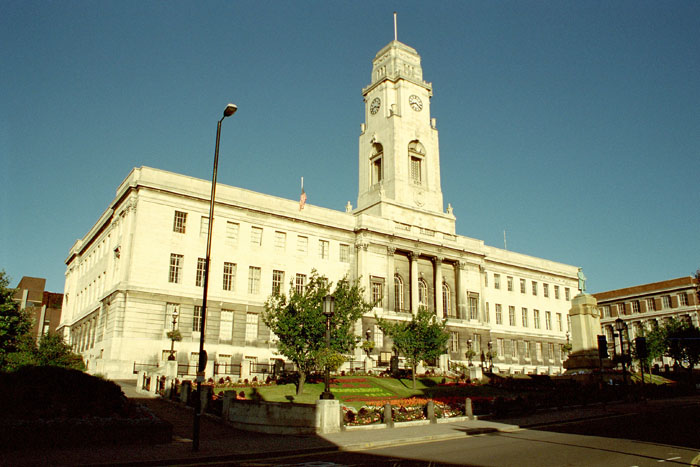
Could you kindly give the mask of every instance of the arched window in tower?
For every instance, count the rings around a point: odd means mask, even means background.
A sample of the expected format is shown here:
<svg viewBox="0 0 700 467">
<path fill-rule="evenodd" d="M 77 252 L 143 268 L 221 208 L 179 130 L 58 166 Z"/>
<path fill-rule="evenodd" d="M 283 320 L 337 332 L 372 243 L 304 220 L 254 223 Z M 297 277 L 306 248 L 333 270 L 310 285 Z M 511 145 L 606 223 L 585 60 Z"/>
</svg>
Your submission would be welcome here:
<svg viewBox="0 0 700 467">
<path fill-rule="evenodd" d="M 426 155 L 424 146 L 419 141 L 415 140 L 410 142 L 408 146 L 409 164 L 409 173 L 412 183 L 418 185 L 422 185 L 424 178 L 423 174 L 425 157 Z"/>
<path fill-rule="evenodd" d="M 371 174 L 370 178 L 371 182 L 371 186 L 382 182 L 383 178 L 383 146 L 379 143 L 372 143 L 372 153 L 370 159 L 370 168 Z"/>
<path fill-rule="evenodd" d="M 423 279 L 419 279 L 418 284 L 418 296 L 419 306 L 428 308 L 428 290 L 427 283 Z"/>
<path fill-rule="evenodd" d="M 402 278 L 399 274 L 395 274 L 394 279 L 394 285 L 395 307 L 395 311 L 400 312 L 404 310 L 404 286 Z"/>
<path fill-rule="evenodd" d="M 443 317 L 454 317 L 451 311 L 450 294 L 450 290 L 448 284 L 443 282 L 442 287 L 442 295 Z"/>
</svg>

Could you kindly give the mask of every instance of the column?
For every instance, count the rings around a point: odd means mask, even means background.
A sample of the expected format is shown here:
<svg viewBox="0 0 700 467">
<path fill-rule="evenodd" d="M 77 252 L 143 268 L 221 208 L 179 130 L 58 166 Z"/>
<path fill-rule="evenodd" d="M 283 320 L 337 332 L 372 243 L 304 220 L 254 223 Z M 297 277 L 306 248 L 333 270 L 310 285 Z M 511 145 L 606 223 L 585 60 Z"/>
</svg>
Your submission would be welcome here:
<svg viewBox="0 0 700 467">
<path fill-rule="evenodd" d="M 391 246 L 387 246 L 386 276 L 387 298 L 386 310 L 395 311 L 396 309 L 395 302 L 396 304 L 394 281 L 395 268 L 394 261 L 394 256 L 396 249 Z"/>
<path fill-rule="evenodd" d="M 361 239 L 354 245 L 357 251 L 357 266 L 356 277 L 358 278 L 360 285 L 364 290 L 364 299 L 369 302 L 370 298 L 369 277 L 366 270 L 367 264 L 367 258 L 368 244 L 363 243 Z"/>
<path fill-rule="evenodd" d="M 469 304 L 467 294 L 467 283 L 465 275 L 466 271 L 466 262 L 462 261 L 457 261 L 454 263 L 455 285 L 456 289 L 455 293 L 456 301 L 456 307 L 457 317 L 460 319 L 469 319 L 468 310 Z"/>
<path fill-rule="evenodd" d="M 433 257 L 434 273 L 434 279 L 435 283 L 434 287 L 435 291 L 435 313 L 440 320 L 445 318 L 443 311 L 443 305 L 442 284 L 443 280 L 441 268 L 443 260 L 443 257 Z"/>
<path fill-rule="evenodd" d="M 416 252 L 409 252 L 408 256 L 410 264 L 410 306 L 411 312 L 415 315 L 418 310 L 418 260 L 419 254 Z"/>
</svg>

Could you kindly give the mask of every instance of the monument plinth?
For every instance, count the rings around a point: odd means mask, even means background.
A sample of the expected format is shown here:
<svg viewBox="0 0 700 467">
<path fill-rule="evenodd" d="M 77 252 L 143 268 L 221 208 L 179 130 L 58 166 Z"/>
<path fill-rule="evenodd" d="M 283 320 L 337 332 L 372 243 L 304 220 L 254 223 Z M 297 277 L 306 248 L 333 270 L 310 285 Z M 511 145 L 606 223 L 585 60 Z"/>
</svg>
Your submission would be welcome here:
<svg viewBox="0 0 700 467">
<path fill-rule="evenodd" d="M 567 360 L 563 363 L 566 373 L 592 372 L 592 370 L 600 368 L 601 362 L 599 358 L 597 338 L 601 331 L 600 322 L 600 313 L 597 306 L 597 300 L 591 295 L 582 292 L 572 299 L 572 307 L 569 313 L 571 324 L 571 351 Z M 606 358 L 603 362 L 604 367 L 610 367 L 610 361 Z"/>
</svg>

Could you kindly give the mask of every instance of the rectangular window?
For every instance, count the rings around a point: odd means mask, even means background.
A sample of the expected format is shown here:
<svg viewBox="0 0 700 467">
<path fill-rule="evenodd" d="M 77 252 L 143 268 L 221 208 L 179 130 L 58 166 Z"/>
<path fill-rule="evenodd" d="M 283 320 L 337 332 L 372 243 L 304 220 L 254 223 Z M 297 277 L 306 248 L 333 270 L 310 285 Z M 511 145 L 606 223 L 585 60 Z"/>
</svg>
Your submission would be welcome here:
<svg viewBox="0 0 700 467">
<path fill-rule="evenodd" d="M 486 272 L 484 272 L 484 287 L 488 287 L 488 273 Z"/>
<path fill-rule="evenodd" d="M 372 184 L 378 183 L 382 181 L 382 157 L 376 157 L 371 161 L 372 165 Z"/>
<path fill-rule="evenodd" d="M 496 318 L 496 324 L 502 324 L 502 308 L 500 304 L 496 304 L 495 306 Z"/>
<path fill-rule="evenodd" d="M 567 288 L 565 288 L 565 299 L 566 301 L 570 301 L 570 290 L 567 286 Z"/>
<path fill-rule="evenodd" d="M 469 300 L 469 319 L 473 320 L 477 320 L 478 318 L 477 309 L 478 311 L 478 298 L 470 295 Z"/>
<path fill-rule="evenodd" d="M 603 318 L 610 318 L 611 316 L 610 306 L 608 305 L 606 305 L 602 307 L 602 314 Z"/>
<path fill-rule="evenodd" d="M 195 305 L 194 307 L 193 320 L 193 324 L 192 331 L 195 332 L 200 332 L 201 330 L 201 318 L 202 320 L 201 311 L 201 306 Z"/>
<path fill-rule="evenodd" d="M 229 342 L 232 340 L 233 326 L 233 320 L 234 312 L 231 310 L 222 310 L 220 316 L 220 322 L 219 337 L 220 341 Z"/>
<path fill-rule="evenodd" d="M 416 157 L 411 157 L 410 163 L 411 173 L 411 179 L 413 183 L 419 185 L 422 183 L 421 166 L 421 159 Z"/>
<path fill-rule="evenodd" d="M 200 220 L 200 235 L 204 235 L 205 237 L 208 233 L 209 223 L 209 218 L 205 216 L 202 216 Z"/>
<path fill-rule="evenodd" d="M 618 315 L 619 316 L 623 316 L 625 313 L 625 305 L 624 303 L 620 303 L 617 305 Z"/>
<path fill-rule="evenodd" d="M 297 239 L 297 252 L 303 254 L 307 254 L 308 250 L 308 237 L 302 236 L 298 236 Z"/>
<path fill-rule="evenodd" d="M 679 306 L 686 306 L 688 305 L 687 296 L 686 294 L 682 293 L 678 295 L 679 301 Z M 636 302 L 637 304 L 637 308 L 638 306 L 638 302 Z"/>
<path fill-rule="evenodd" d="M 238 223 L 227 221 L 226 228 L 226 239 L 228 243 L 237 243 L 238 239 L 240 225 Z"/>
<path fill-rule="evenodd" d="M 524 341 L 524 357 L 529 360 L 531 355 L 531 349 L 530 342 L 528 341 Z"/>
<path fill-rule="evenodd" d="M 557 323 L 557 330 L 560 332 L 564 331 L 563 330 L 562 314 L 561 313 L 557 313 L 556 315 Z"/>
<path fill-rule="evenodd" d="M 224 262 L 223 279 L 223 290 L 230 291 L 235 291 L 235 286 L 236 264 L 229 262 Z"/>
<path fill-rule="evenodd" d="M 558 285 L 555 285 L 554 287 L 554 291 L 555 299 L 560 299 L 560 289 Z"/>
<path fill-rule="evenodd" d="M 185 212 L 175 211 L 174 218 L 173 231 L 177 233 L 185 233 L 186 229 L 186 223 L 187 213 Z"/>
<path fill-rule="evenodd" d="M 539 310 L 535 310 L 537 309 L 533 310 L 533 314 L 534 328 L 536 329 L 540 329 L 540 314 Z"/>
<path fill-rule="evenodd" d="M 249 266 L 249 274 L 248 293 L 251 294 L 256 295 L 260 293 L 260 288 L 261 268 L 259 267 Z"/>
<path fill-rule="evenodd" d="M 451 351 L 454 353 L 459 352 L 459 337 L 458 332 L 452 330 L 451 335 Z"/>
<path fill-rule="evenodd" d="M 253 246 L 261 246 L 262 244 L 262 239 L 263 229 L 259 227 L 252 227 L 251 230 L 251 235 L 250 239 L 252 247 Z"/>
<path fill-rule="evenodd" d="M 497 357 L 503 357 L 504 355 L 504 343 L 503 338 L 497 338 L 497 350 L 496 348 L 497 353 Z"/>
<path fill-rule="evenodd" d="M 487 302 L 485 302 L 484 317 L 485 319 L 483 320 L 487 323 L 491 322 L 490 321 L 490 316 L 489 303 Z"/>
<path fill-rule="evenodd" d="M 297 273 L 295 277 L 295 289 L 298 294 L 303 294 L 305 289 L 306 283 L 306 275 L 304 274 L 299 274 Z"/>
<path fill-rule="evenodd" d="M 169 282 L 172 283 L 181 283 L 181 272 L 183 264 L 184 259 L 183 255 L 175 254 L 174 253 L 170 255 Z"/>
<path fill-rule="evenodd" d="M 554 345 L 553 343 L 549 343 L 548 346 L 548 354 L 549 360 L 554 360 Z"/>
<path fill-rule="evenodd" d="M 537 342 L 536 345 L 536 358 L 538 361 L 542 361 L 542 344 L 541 342 Z"/>
<path fill-rule="evenodd" d="M 516 318 L 515 307 L 513 306 L 509 306 L 509 322 L 510 326 L 516 326 Z"/>
<path fill-rule="evenodd" d="M 500 289 L 500 274 L 494 274 L 494 288 L 496 289 Z"/>
<path fill-rule="evenodd" d="M 671 297 L 669 296 L 663 296 L 662 299 L 662 308 L 665 309 L 671 308 Z"/>
<path fill-rule="evenodd" d="M 257 340 L 258 334 L 258 313 L 246 313 L 246 321 L 245 338 L 246 342 Z"/>
<path fill-rule="evenodd" d="M 286 232 L 276 231 L 275 234 L 275 249 L 279 251 L 285 251 L 286 247 Z"/>
<path fill-rule="evenodd" d="M 524 279 L 520 279 L 520 292 L 523 294 L 527 293 L 526 292 L 526 280 Z"/>
<path fill-rule="evenodd" d="M 339 260 L 346 263 L 350 262 L 350 246 L 346 244 L 340 244 L 339 253 Z"/>
<path fill-rule="evenodd" d="M 647 307 L 648 311 L 656 311 L 655 302 L 653 298 L 648 298 L 646 302 L 647 302 Z"/>
<path fill-rule="evenodd" d="M 549 285 L 547 284 L 543 284 L 543 294 L 545 298 L 548 298 L 549 296 Z"/>
<path fill-rule="evenodd" d="M 513 277 L 508 276 L 507 279 L 507 290 L 509 291 L 513 291 Z"/>
<path fill-rule="evenodd" d="M 518 357 L 518 344 L 517 340 L 512 340 L 510 341 L 511 345 L 511 356 L 513 359 L 517 359 Z"/>
<path fill-rule="evenodd" d="M 198 258 L 197 264 L 195 284 L 198 288 L 203 286 L 203 282 L 206 263 L 206 260 L 203 258 Z"/>
<path fill-rule="evenodd" d="M 639 301 L 633 301 L 631 302 L 632 306 L 632 313 L 636 313 L 636 314 L 640 313 L 640 308 Z"/>
<path fill-rule="evenodd" d="M 375 348 L 380 349 L 382 349 L 384 345 L 383 337 L 383 333 L 381 329 L 378 325 L 374 325 L 374 338 Z"/>
<path fill-rule="evenodd" d="M 523 307 L 521 310 L 522 316 L 522 325 L 525 329 L 526 328 L 528 327 L 528 309 Z"/>
<path fill-rule="evenodd" d="M 283 290 L 284 276 L 284 271 L 277 270 L 273 270 L 272 283 L 272 294 L 281 294 Z"/>
<path fill-rule="evenodd" d="M 545 320 L 546 330 L 552 330 L 551 313 L 550 311 L 545 311 Z"/>
<path fill-rule="evenodd" d="M 383 291 L 383 281 L 378 279 L 372 279 L 371 283 L 372 297 L 372 303 L 377 307 L 382 307 Z"/>
<path fill-rule="evenodd" d="M 532 293 L 534 296 L 538 295 L 538 284 L 536 281 L 532 281 Z"/>
<path fill-rule="evenodd" d="M 329 257 L 329 241 L 325 240 L 319 240 L 319 257 L 322 259 L 328 259 Z"/>
</svg>

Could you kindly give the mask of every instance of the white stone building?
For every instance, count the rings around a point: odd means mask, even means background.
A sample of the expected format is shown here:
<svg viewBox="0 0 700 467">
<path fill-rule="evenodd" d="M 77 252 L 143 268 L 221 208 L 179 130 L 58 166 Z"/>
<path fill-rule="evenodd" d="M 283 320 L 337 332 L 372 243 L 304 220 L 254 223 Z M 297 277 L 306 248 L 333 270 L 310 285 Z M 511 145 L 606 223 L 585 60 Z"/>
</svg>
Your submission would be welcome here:
<svg viewBox="0 0 700 467">
<path fill-rule="evenodd" d="M 413 48 L 393 40 L 374 57 L 371 84 L 363 89 L 366 114 L 359 139 L 359 182 L 357 207 L 343 212 L 307 205 L 300 211 L 299 202 L 223 185 L 217 187 L 205 346 L 211 363 L 269 362 L 276 357 L 274 340 L 260 318 L 265 300 L 276 287 L 301 286 L 314 268 L 334 282 L 344 276 L 360 277 L 369 299 L 381 298 L 381 304 L 358 323 L 357 335 L 369 334 L 376 344 L 373 357 L 379 366 L 387 364 L 392 346 L 376 327 L 374 314 L 401 320 L 408 319 L 422 304 L 446 319 L 450 333 L 449 354 L 439 362 L 444 366 L 448 360 L 466 362 L 465 353 L 471 345 L 478 363 L 491 342 L 494 368 L 501 372 L 560 373 L 562 346 L 566 341 L 570 298 L 577 293 L 576 267 L 487 246 L 480 240 L 456 235 L 455 218 L 449 205 L 445 211 L 441 189 L 438 133 L 430 112 L 432 85 L 423 80 L 420 57 Z M 89 371 L 116 377 L 130 376 L 135 363 L 157 364 L 168 356 L 171 343 L 165 336 L 172 327 L 174 310 L 183 340 L 175 344 L 179 364 L 197 360 L 210 182 L 146 167 L 135 168 L 117 189 L 115 198 L 91 230 L 73 245 L 68 255 L 62 328 L 72 344 L 87 359 Z"/>
</svg>

